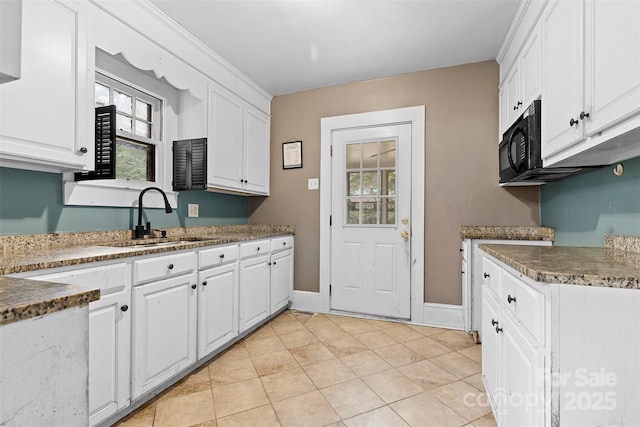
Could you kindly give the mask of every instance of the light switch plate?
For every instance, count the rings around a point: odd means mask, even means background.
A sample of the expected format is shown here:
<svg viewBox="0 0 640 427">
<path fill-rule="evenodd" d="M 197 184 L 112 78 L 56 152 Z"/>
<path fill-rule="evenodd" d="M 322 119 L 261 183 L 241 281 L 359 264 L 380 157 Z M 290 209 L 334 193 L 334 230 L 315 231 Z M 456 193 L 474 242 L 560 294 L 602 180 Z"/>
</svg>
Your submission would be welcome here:
<svg viewBox="0 0 640 427">
<path fill-rule="evenodd" d="M 188 204 L 188 217 L 199 217 L 199 205 L 197 204 Z"/>
<path fill-rule="evenodd" d="M 318 178 L 314 178 L 312 179 L 308 179 L 308 189 L 311 190 L 318 190 L 319 188 L 319 180 Z"/>
</svg>

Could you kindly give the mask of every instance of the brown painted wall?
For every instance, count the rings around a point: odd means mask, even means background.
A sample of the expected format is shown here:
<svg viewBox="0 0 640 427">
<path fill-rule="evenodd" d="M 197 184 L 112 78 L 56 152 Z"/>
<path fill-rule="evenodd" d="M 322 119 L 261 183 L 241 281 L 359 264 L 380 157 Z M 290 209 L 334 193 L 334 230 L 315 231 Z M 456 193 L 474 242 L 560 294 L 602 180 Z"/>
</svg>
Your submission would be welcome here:
<svg viewBox="0 0 640 427">
<path fill-rule="evenodd" d="M 295 271 L 295 288 L 299 290 L 319 291 L 319 225 L 320 191 L 307 190 L 307 178 L 320 178 L 320 118 L 325 117 L 420 105 L 426 105 L 425 231 L 425 302 L 461 304 L 460 242 L 459 229 L 460 225 L 539 225 L 539 188 L 498 188 L 497 159 L 498 125 L 498 64 L 494 61 L 484 62 L 415 73 L 377 80 L 349 84 L 274 97 L 271 107 L 271 169 L 270 196 L 266 198 L 251 198 L 249 206 L 249 223 L 292 224 L 296 226 Z M 303 169 L 282 170 L 282 141 L 303 140 Z"/>
</svg>

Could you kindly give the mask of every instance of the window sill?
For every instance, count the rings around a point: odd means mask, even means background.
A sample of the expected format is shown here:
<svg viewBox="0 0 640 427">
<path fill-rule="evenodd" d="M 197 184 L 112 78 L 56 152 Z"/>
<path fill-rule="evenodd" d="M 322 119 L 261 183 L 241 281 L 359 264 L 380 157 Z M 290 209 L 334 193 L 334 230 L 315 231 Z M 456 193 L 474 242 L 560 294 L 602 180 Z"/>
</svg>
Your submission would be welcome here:
<svg viewBox="0 0 640 427">
<path fill-rule="evenodd" d="M 172 208 L 177 209 L 177 192 L 165 189 L 160 185 L 156 183 L 146 182 L 138 182 L 118 180 L 86 181 L 78 182 L 65 180 L 63 183 L 63 197 L 64 205 L 93 206 L 122 207 L 137 207 L 137 203 L 140 192 L 145 188 L 152 186 L 162 188 L 165 192 Z M 144 206 L 151 208 L 164 208 L 164 202 L 160 193 L 156 191 L 150 191 L 144 195 Z"/>
</svg>

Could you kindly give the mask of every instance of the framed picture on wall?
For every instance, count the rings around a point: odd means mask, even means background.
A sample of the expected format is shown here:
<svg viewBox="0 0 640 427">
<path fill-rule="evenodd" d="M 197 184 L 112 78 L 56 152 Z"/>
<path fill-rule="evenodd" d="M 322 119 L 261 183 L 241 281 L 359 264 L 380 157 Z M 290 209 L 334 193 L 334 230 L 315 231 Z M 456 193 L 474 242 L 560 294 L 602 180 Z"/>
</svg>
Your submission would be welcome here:
<svg viewBox="0 0 640 427">
<path fill-rule="evenodd" d="M 303 168 L 302 157 L 302 141 L 293 141 L 291 142 L 286 142 L 282 144 L 283 165 L 283 169 Z"/>
</svg>

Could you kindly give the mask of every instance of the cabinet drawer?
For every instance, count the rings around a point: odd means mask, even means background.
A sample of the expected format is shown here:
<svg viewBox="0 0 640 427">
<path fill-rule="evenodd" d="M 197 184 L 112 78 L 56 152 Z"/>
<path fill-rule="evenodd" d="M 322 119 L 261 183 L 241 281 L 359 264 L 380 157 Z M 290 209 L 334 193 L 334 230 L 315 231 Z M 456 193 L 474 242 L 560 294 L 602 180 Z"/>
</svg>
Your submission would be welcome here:
<svg viewBox="0 0 640 427">
<path fill-rule="evenodd" d="M 495 263 L 491 261 L 485 256 L 482 261 L 482 279 L 488 288 L 493 291 L 496 295 L 500 295 L 501 273 L 501 268 Z"/>
<path fill-rule="evenodd" d="M 171 254 L 170 255 L 148 258 L 134 261 L 134 285 L 156 279 L 160 279 L 171 276 L 188 273 L 196 269 L 196 257 L 194 252 Z"/>
<path fill-rule="evenodd" d="M 500 300 L 503 306 L 514 315 L 517 320 L 523 325 L 540 344 L 544 344 L 544 324 L 545 296 L 530 286 L 527 285 L 517 278 L 504 270 L 502 277 Z"/>
<path fill-rule="evenodd" d="M 270 253 L 271 249 L 271 244 L 270 240 L 261 240 L 257 241 L 253 241 L 245 243 L 240 244 L 240 258 L 244 258 L 262 254 L 266 254 Z"/>
<path fill-rule="evenodd" d="M 238 245 L 217 247 L 210 249 L 201 250 L 198 257 L 199 261 L 199 268 L 201 269 L 215 266 L 235 261 L 239 258 L 239 249 Z"/>
<path fill-rule="evenodd" d="M 293 236 L 284 236 L 286 237 L 273 238 L 271 241 L 271 251 L 274 252 L 292 248 L 293 247 L 293 243 L 294 241 Z"/>
</svg>

